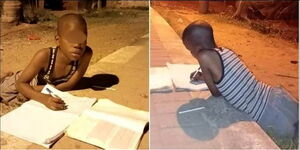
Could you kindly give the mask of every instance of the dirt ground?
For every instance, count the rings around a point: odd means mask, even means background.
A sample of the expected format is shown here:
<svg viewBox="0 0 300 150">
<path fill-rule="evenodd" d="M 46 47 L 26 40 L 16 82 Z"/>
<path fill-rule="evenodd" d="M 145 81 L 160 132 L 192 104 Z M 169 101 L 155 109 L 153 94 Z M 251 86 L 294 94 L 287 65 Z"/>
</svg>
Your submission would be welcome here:
<svg viewBox="0 0 300 150">
<path fill-rule="evenodd" d="M 83 14 L 86 18 L 88 25 L 88 44 L 93 50 L 93 56 L 91 60 L 90 65 L 94 64 L 102 58 L 125 46 L 131 45 L 138 39 L 148 33 L 148 9 L 107 9 L 89 14 Z M 34 24 L 21 24 L 17 26 L 9 26 L 2 23 L 1 30 L 1 52 L 0 50 L 1 57 L 0 61 L 1 65 L 1 73 L 8 71 L 13 71 L 13 72 L 24 69 L 37 50 L 44 48 L 54 46 L 56 45 L 54 38 L 55 34 L 56 24 L 57 17 L 69 12 L 71 11 L 54 11 L 52 13 L 56 18 L 50 21 Z M 21 103 L 11 103 L 10 106 L 0 103 L 1 107 L 1 116 L 12 110 L 12 109 L 16 107 Z"/>
<path fill-rule="evenodd" d="M 152 7 L 160 13 L 172 27 L 180 37 L 184 28 L 190 23 L 198 19 L 208 21 L 213 27 L 216 41 L 219 46 L 227 47 L 232 49 L 240 55 L 252 72 L 256 75 L 257 79 L 274 86 L 278 86 L 280 85 L 287 89 L 298 100 L 299 93 L 298 92 L 298 43 L 291 40 L 287 40 L 275 34 L 263 34 L 257 30 L 253 30 L 250 26 L 244 23 L 222 15 L 211 13 L 213 14 L 199 14 L 195 8 L 196 4 L 192 2 L 168 2 L 164 1 L 157 3 L 152 3 Z"/>
</svg>

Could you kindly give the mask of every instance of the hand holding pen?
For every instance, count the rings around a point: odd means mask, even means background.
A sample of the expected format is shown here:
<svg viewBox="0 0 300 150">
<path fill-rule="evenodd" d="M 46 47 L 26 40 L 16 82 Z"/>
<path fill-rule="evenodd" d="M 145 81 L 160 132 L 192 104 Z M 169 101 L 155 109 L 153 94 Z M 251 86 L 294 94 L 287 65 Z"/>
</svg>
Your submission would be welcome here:
<svg viewBox="0 0 300 150">
<path fill-rule="evenodd" d="M 200 66 L 198 69 L 190 74 L 190 80 L 192 81 L 196 81 L 203 80 L 203 77 Z"/>
<path fill-rule="evenodd" d="M 53 93 L 53 91 L 49 90 L 51 89 L 46 88 L 47 92 L 51 95 L 47 95 L 49 96 L 47 97 L 45 102 L 44 105 L 50 109 L 55 110 L 63 110 L 67 109 L 67 105 L 65 103 L 60 97 Z"/>
</svg>

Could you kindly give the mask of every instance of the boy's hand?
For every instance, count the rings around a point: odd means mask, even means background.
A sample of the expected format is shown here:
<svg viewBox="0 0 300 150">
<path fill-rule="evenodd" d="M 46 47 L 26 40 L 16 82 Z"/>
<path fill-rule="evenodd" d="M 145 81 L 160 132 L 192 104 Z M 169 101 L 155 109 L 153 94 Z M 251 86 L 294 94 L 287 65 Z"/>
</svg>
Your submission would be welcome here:
<svg viewBox="0 0 300 150">
<path fill-rule="evenodd" d="M 46 100 L 44 105 L 50 109 L 55 110 L 63 110 L 67 109 L 67 105 L 65 105 L 65 102 L 59 98 L 56 98 L 49 95 Z"/>
<path fill-rule="evenodd" d="M 190 79 L 191 81 L 195 81 L 204 80 L 202 72 L 197 71 L 199 72 L 195 71 L 190 74 Z M 197 73 L 196 75 L 194 74 Z M 195 76 L 194 77 L 194 75 L 195 75 Z"/>
</svg>

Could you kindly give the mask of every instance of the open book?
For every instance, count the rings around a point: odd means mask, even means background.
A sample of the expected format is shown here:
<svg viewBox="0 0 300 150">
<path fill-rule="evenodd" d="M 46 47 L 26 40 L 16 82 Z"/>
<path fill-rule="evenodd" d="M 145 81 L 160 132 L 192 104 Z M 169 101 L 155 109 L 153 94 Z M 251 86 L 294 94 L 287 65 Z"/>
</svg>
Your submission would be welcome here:
<svg viewBox="0 0 300 150">
<path fill-rule="evenodd" d="M 153 93 L 163 93 L 172 92 L 173 90 L 173 84 L 176 92 L 187 91 L 191 91 L 208 90 L 208 88 L 205 82 L 203 81 L 195 81 L 191 82 L 190 78 L 190 74 L 195 71 L 199 68 L 199 64 L 173 64 L 167 63 L 167 67 L 151 67 L 150 70 L 150 92 Z"/>
<path fill-rule="evenodd" d="M 137 148 L 146 125 L 149 120 L 149 114 L 148 112 L 132 109 L 115 103 L 107 99 L 99 99 L 98 101 L 91 109 L 84 111 L 80 117 L 68 127 L 67 132 L 68 136 L 100 147 L 106 149 L 135 149 Z"/>
<path fill-rule="evenodd" d="M 190 79 L 190 74 L 195 71 L 199 68 L 199 64 L 173 64 L 167 63 L 167 67 L 173 83 L 174 83 L 175 89 L 175 91 L 179 92 L 182 91 L 192 91 L 207 90 L 208 88 L 205 82 L 203 81 L 191 82 Z"/>
<path fill-rule="evenodd" d="M 61 111 L 55 111 L 51 110 L 42 104 L 34 100 L 27 101 L 23 105 L 16 109 L 1 117 L 1 131 L 5 132 L 28 141 L 41 145 L 48 148 L 56 141 L 62 136 L 66 128 L 85 110 L 91 107 L 95 102 L 97 98 L 80 97 L 74 96 L 69 93 L 60 91 L 49 85 L 47 85 L 43 88 L 42 93 L 46 94 L 50 94 L 49 91 L 53 92 L 56 95 L 63 99 L 68 107 L 68 109 Z"/>
</svg>

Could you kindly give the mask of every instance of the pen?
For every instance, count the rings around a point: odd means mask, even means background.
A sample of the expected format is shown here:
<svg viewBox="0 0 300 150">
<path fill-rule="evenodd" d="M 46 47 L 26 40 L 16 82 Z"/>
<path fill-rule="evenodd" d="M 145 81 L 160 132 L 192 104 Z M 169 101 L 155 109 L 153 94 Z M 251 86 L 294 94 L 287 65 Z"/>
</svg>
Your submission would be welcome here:
<svg viewBox="0 0 300 150">
<path fill-rule="evenodd" d="M 46 88 L 46 89 L 51 96 L 55 98 L 61 99 L 61 100 L 64 104 L 64 108 L 67 109 L 68 105 L 66 105 L 64 101 L 58 96 L 56 94 L 55 95 L 53 91 L 52 91 L 48 88 Z"/>
<path fill-rule="evenodd" d="M 191 80 L 194 80 L 195 76 L 200 72 L 200 69 L 201 71 L 200 66 L 193 75 Z"/>
<path fill-rule="evenodd" d="M 53 93 L 53 91 L 52 91 L 48 88 L 45 89 L 48 91 L 50 95 L 56 98 L 62 99 L 60 97 Z"/>
</svg>

